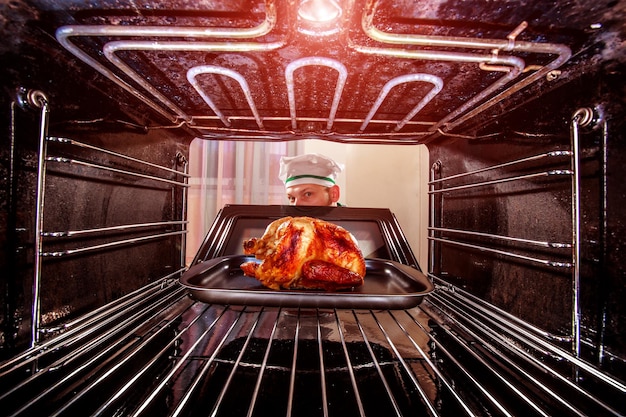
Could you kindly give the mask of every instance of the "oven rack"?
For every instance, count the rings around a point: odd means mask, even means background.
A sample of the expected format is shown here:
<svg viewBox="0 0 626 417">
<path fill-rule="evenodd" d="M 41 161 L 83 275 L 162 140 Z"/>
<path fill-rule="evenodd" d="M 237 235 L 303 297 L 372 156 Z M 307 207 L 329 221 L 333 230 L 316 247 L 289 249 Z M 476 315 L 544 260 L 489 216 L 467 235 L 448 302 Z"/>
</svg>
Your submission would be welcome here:
<svg viewBox="0 0 626 417">
<path fill-rule="evenodd" d="M 70 178 L 121 184 L 127 187 L 145 187 L 144 181 L 155 184 L 159 187 L 167 186 L 173 195 L 179 189 L 185 203 L 188 184 L 187 162 L 181 152 L 177 156 L 177 165 L 182 165 L 182 170 L 167 167 L 117 152 L 68 138 L 48 135 L 48 104 L 45 94 L 39 93 L 42 98 L 39 102 L 41 110 L 41 118 L 39 144 L 39 158 L 37 168 L 36 211 L 35 216 L 35 259 L 34 266 L 31 331 L 31 347 L 37 345 L 44 334 L 56 331 L 58 326 L 42 326 L 41 293 L 44 259 L 72 258 L 76 256 L 97 254 L 127 246 L 169 238 L 180 237 L 180 269 L 185 265 L 184 253 L 187 221 L 185 219 L 186 208 L 183 202 L 179 212 L 172 206 L 172 219 L 157 221 L 112 225 L 104 227 L 94 227 L 71 230 L 49 230 L 44 218 L 46 199 L 52 199 L 46 204 L 58 204 L 67 197 L 48 189 L 46 183 L 49 175 L 66 175 Z M 55 146 L 56 155 L 49 155 L 51 145 Z M 57 249 L 49 250 L 50 245 Z M 128 181 L 129 177 L 137 182 Z M 106 163 L 99 163 L 100 158 Z M 50 164 L 56 165 L 54 170 Z"/>
<path fill-rule="evenodd" d="M 438 289 L 429 300 L 434 311 L 441 317 L 440 321 L 454 328 L 463 339 L 459 339 L 459 343 L 466 344 L 470 350 L 474 343 L 496 355 L 496 361 L 520 372 L 524 379 L 532 382 L 543 396 L 548 396 L 560 403 L 571 413 L 578 415 L 586 415 L 585 408 L 576 408 L 576 401 L 582 399 L 597 408 L 598 415 L 621 415 L 624 411 L 617 398 L 623 398 L 626 393 L 626 384 L 603 371 L 594 365 L 574 355 L 569 348 L 567 339 L 552 340 L 551 335 L 463 290 L 450 285 L 440 278 L 431 276 L 437 284 Z M 506 384 L 510 383 L 504 377 L 498 376 Z"/>
<path fill-rule="evenodd" d="M 468 316 L 466 296 L 441 287 L 420 306 L 407 310 L 327 310 L 266 308 L 250 306 L 211 305 L 193 301 L 172 276 L 144 288 L 80 320 L 63 333 L 0 365 L 0 404 L 7 415 L 102 415 L 162 416 L 225 415 L 334 415 L 387 416 L 426 415 L 437 416 L 528 415 L 619 415 L 624 413 L 624 385 L 608 377 L 600 382 L 598 373 L 584 384 L 562 375 L 564 364 L 557 359 L 547 363 L 534 357 L 522 329 L 506 330 L 500 335 L 475 318 L 482 314 L 478 307 Z"/>
</svg>

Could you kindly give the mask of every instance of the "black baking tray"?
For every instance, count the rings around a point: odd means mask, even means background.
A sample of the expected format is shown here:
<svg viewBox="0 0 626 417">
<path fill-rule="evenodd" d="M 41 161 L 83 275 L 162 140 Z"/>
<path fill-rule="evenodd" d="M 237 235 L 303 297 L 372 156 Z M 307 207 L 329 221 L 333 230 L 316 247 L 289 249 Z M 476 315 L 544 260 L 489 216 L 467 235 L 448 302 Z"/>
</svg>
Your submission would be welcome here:
<svg viewBox="0 0 626 417">
<path fill-rule="evenodd" d="M 211 259 L 194 265 L 181 276 L 180 283 L 189 289 L 191 297 L 199 301 L 210 303 L 244 305 L 316 308 L 363 309 L 406 309 L 420 304 L 424 296 L 433 291 L 434 287 L 431 281 L 421 272 L 415 268 L 386 259 L 366 259 L 366 272 L 363 285 L 347 290 L 331 292 L 306 290 L 274 290 L 266 288 L 255 278 L 245 276 L 240 267 L 243 262 L 254 261 L 260 262 L 251 256 L 234 255 Z"/>
</svg>

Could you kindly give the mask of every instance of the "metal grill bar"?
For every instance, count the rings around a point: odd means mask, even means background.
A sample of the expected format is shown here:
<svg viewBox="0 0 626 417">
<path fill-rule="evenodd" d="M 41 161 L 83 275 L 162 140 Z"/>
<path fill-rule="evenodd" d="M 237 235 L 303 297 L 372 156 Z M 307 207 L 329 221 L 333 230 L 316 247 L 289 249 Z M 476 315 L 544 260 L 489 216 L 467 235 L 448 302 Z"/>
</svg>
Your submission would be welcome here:
<svg viewBox="0 0 626 417">
<path fill-rule="evenodd" d="M 420 336 L 421 333 L 413 334 L 403 325 L 400 322 L 395 315 L 393 311 L 389 313 L 397 325 L 401 328 L 405 335 L 411 342 L 412 346 L 417 350 L 423 359 L 433 371 L 440 380 L 443 386 L 445 386 L 462 407 L 464 412 L 468 415 L 475 415 L 469 408 L 454 389 L 450 383 L 444 376 L 440 370 L 420 346 L 414 338 Z M 429 332 L 410 311 L 406 310 L 404 312 L 420 330 L 424 334 L 429 334 Z M 432 342 L 436 343 L 435 339 L 431 337 Z M 419 383 L 417 380 L 414 380 L 415 385 Z M 436 414 L 434 410 L 432 414 Z"/>
<path fill-rule="evenodd" d="M 216 320 L 212 322 L 208 329 L 193 343 L 192 348 L 187 351 L 178 361 L 171 371 L 166 376 L 132 415 L 133 417 L 141 414 L 156 397 L 159 392 L 164 389 L 177 370 L 179 370 L 181 366 L 185 364 L 185 360 L 194 352 L 194 348 L 199 345 L 214 327 L 214 326 L 224 315 L 227 310 L 225 309 Z M 193 386 L 197 386 L 198 384 L 208 371 L 210 366 L 215 359 L 220 347 L 225 343 L 226 337 L 220 339 L 216 349 L 213 352 L 210 357 L 195 378 Z M 236 320 L 231 323 L 226 332 L 226 336 L 232 331 L 237 322 Z M 210 415 L 215 415 L 219 403 L 216 404 Z M 240 313 L 239 318 L 240 318 L 244 311 L 243 309 Z"/>
<path fill-rule="evenodd" d="M 169 172 L 177 176 L 190 177 L 190 175 L 185 172 L 183 172 L 156 164 L 140 159 L 129 156 L 103 148 L 92 145 L 71 139 L 62 137 L 56 137 L 52 136 L 47 138 L 47 141 L 52 142 L 71 145 L 91 150 L 109 155 L 145 166 L 150 166 L 150 167 Z"/>
<path fill-rule="evenodd" d="M 21 354 L 3 363 L 0 369 L 0 379 L 9 373 L 15 371 L 20 366 L 33 363 L 34 368 L 38 359 L 51 351 L 59 349 L 64 345 L 79 344 L 86 334 L 85 329 L 91 326 L 102 326 L 106 327 L 110 321 L 115 319 L 114 314 L 110 311 L 125 310 L 130 308 L 143 300 L 152 298 L 155 293 L 159 293 L 168 288 L 168 284 L 167 279 L 172 278 L 169 276 L 160 281 L 157 281 L 137 291 L 119 299 L 109 305 L 96 310 L 74 321 L 67 324 L 61 329 L 47 329 L 50 331 L 58 331 L 63 330 L 65 331 L 54 338 L 44 341 L 38 345 L 36 349 L 30 349 Z M 176 273 L 180 274 L 181 270 Z"/>
<path fill-rule="evenodd" d="M 428 239 L 431 244 L 430 272 L 434 272 L 437 267 L 434 256 L 437 249 L 437 242 L 443 245 L 439 245 L 439 250 L 444 245 L 452 245 L 462 248 L 466 248 L 532 263 L 542 266 L 568 269 L 572 270 L 572 334 L 570 338 L 574 350 L 578 355 L 580 351 L 579 294 L 580 290 L 579 279 L 579 260 L 577 255 L 580 243 L 578 238 L 579 220 L 579 198 L 578 171 L 579 147 L 577 142 L 572 138 L 571 151 L 556 150 L 511 161 L 467 172 L 435 179 L 435 174 L 441 170 L 441 162 L 435 163 L 432 168 L 429 188 L 431 220 Z M 451 192 L 478 187 L 534 178 L 543 177 L 570 176 L 572 184 L 571 204 L 572 225 L 571 244 L 567 246 L 561 243 L 550 247 L 555 249 L 567 247 L 571 248 L 570 261 L 565 262 L 560 259 L 555 259 L 556 253 L 550 259 L 546 259 L 506 250 L 470 243 L 435 235 L 448 232 L 448 228 L 435 226 L 444 224 L 443 212 L 437 213 L 435 208 L 436 204 L 435 196 L 439 197 L 439 203 L 443 207 L 444 196 Z M 517 166 L 544 159 L 564 156 L 570 156 L 570 169 L 555 169 L 523 175 L 510 176 L 504 177 L 504 172 L 500 172 L 498 178 L 486 181 L 470 182 L 447 187 L 443 184 L 450 180 L 473 175 L 487 171 L 497 171 L 513 166 Z M 515 243 L 531 243 L 515 238 L 490 236 L 486 234 L 478 234 L 472 230 L 464 233 L 473 236 L 494 238 Z M 463 231 L 455 230 L 454 233 L 463 233 Z M 435 189 L 436 183 L 440 188 Z"/>
<path fill-rule="evenodd" d="M 80 230 L 60 231 L 46 232 L 42 232 L 42 236 L 47 237 L 71 237 L 85 235 L 97 235 L 104 232 L 128 230 L 146 228 L 173 226 L 180 226 L 188 224 L 188 221 L 165 221 L 163 222 L 156 222 L 136 224 L 130 224 L 115 226 Z"/>
<path fill-rule="evenodd" d="M 325 370 L 323 350 L 322 341 L 322 337 L 321 326 L 319 316 L 319 312 L 318 310 L 317 319 L 317 332 L 318 348 L 318 352 L 320 360 L 320 372 L 322 396 L 322 404 L 323 408 L 324 416 L 328 416 L 328 402 L 326 390 L 326 383 Z"/>
<path fill-rule="evenodd" d="M 23 405 L 13 411 L 10 415 L 31 415 L 28 410 L 54 392 L 64 389 L 86 372 L 94 363 L 120 355 L 132 340 L 128 335 L 132 335 L 145 325 L 145 322 L 164 312 L 173 303 L 180 301 L 185 293 L 177 286 L 169 286 L 170 294 L 164 293 L 158 294 L 156 302 L 152 296 L 146 301 L 151 303 L 148 308 L 142 307 L 136 311 L 136 304 L 113 310 L 99 320 L 76 329 L 76 335 L 53 349 L 48 349 L 26 359 L 21 363 L 2 367 L 0 377 L 11 379 L 22 370 L 30 368 L 33 374 L 18 382 L 6 387 L 0 396 L 0 401 L 11 401 L 12 396 L 19 390 L 31 390 L 34 385 L 41 389 L 33 393 Z M 68 369 L 63 377 L 54 380 L 52 384 L 38 381 L 49 378 L 49 374 Z M 61 408 L 55 415 L 71 404 L 71 401 Z M 45 366 L 40 368 L 39 363 L 49 363 Z M 90 384 L 90 389 L 96 386 Z M 51 363 L 48 357 L 52 357 Z"/>
<path fill-rule="evenodd" d="M 79 344 L 80 348 L 74 350 L 69 354 L 62 357 L 56 361 L 42 369 L 38 369 L 39 372 L 35 374 L 21 384 L 16 385 L 0 397 L 0 399 L 27 384 L 33 379 L 43 376 L 45 372 L 52 371 L 65 366 L 79 360 L 82 355 L 89 355 L 98 347 L 105 346 L 105 350 L 98 355 L 107 355 L 119 347 L 113 338 L 121 334 L 131 333 L 137 330 L 141 324 L 133 328 L 129 328 L 129 326 L 147 318 L 144 311 L 139 311 L 132 316 L 124 319 L 122 323 L 113 327 L 102 337 L 93 340 L 88 343 Z M 56 387 L 52 385 L 38 397 L 35 397 L 35 401 Z M 98 356 L 90 356 L 86 365 L 91 361 L 99 360 Z M 172 302 L 165 298 L 161 303 L 157 304 L 158 308 L 165 303 Z M 180 297 L 180 291 L 172 296 L 176 297 Z M 85 333 L 82 337 L 90 336 L 90 333 Z M 66 381 L 61 380 L 56 384 L 60 384 Z M 69 374 L 68 378 L 74 375 Z M 93 331 L 98 330 L 95 327 Z"/>
<path fill-rule="evenodd" d="M 603 389 L 615 389 L 614 400 L 600 399 L 557 370 L 561 360 L 556 358 L 548 365 L 533 354 L 558 353 L 525 336 L 523 327 L 509 323 L 494 312 L 490 317 L 461 294 L 440 289 L 418 307 L 403 311 L 286 309 L 209 305 L 190 300 L 178 285 L 167 285 L 155 291 L 138 307 L 136 297 L 78 323 L 71 337 L 58 336 L 59 344 L 0 366 L 0 406 L 13 416 L 40 414 L 60 416 L 77 414 L 101 416 L 118 415 L 184 416 L 263 415 L 271 410 L 274 415 L 429 415 L 433 416 L 524 415 L 586 414 L 620 415 L 620 386 L 605 385 Z M 24 369 L 31 369 L 32 375 L 25 375 Z"/>
<path fill-rule="evenodd" d="M 465 230 L 458 230 L 447 228 L 429 227 L 428 230 L 435 232 L 458 234 L 480 237 L 507 242 L 513 242 L 530 245 L 548 248 L 572 248 L 572 243 L 563 243 L 546 241 L 542 241 L 498 235 Z"/>
<path fill-rule="evenodd" d="M 54 412 L 51 416 L 61 415 L 75 403 L 90 392 L 96 389 L 98 385 L 106 383 L 113 373 L 135 358 L 136 355 L 140 354 L 145 346 L 161 335 L 161 332 L 165 331 L 168 327 L 161 327 L 149 337 L 127 354 L 119 361 L 100 377 L 83 390 L 77 393 L 65 404 L 60 408 Z M 114 400 L 124 392 L 119 391 L 117 395 L 112 398 Z M 140 376 L 142 373 L 138 373 L 136 377 Z M 106 408 L 107 403 L 102 406 Z M 97 411 L 95 415 L 100 414 Z M 158 357 L 157 355 L 153 359 Z M 98 358 L 94 358 L 96 361 Z"/>
<path fill-rule="evenodd" d="M 394 398 L 394 393 L 390 390 L 389 384 L 382 371 L 380 363 L 376 360 L 376 356 L 373 351 L 367 335 L 364 329 L 355 312 L 353 310 L 353 314 L 359 330 L 369 352 L 373 360 L 373 363 L 378 373 L 385 388 L 387 394 L 393 406 L 394 411 L 396 415 L 401 416 L 401 413 L 398 405 Z"/>
<path fill-rule="evenodd" d="M 429 181 L 429 186 L 434 184 L 452 180 L 489 171 L 494 171 L 500 169 L 505 168 L 543 159 L 564 156 L 571 157 L 574 152 L 568 151 L 551 151 L 545 153 L 515 160 L 500 164 L 490 166 L 483 168 L 444 177 L 443 178 L 435 179 L 434 178 Z"/>
<path fill-rule="evenodd" d="M 296 325 L 296 329 L 294 339 L 294 349 L 293 353 L 289 384 L 289 388 L 287 408 L 287 417 L 291 417 L 291 411 L 293 407 L 293 401 L 295 381 L 295 372 L 297 368 L 296 363 L 297 363 L 298 347 L 299 334 L 301 329 L 300 322 L 300 315 L 298 311 L 298 319 Z"/>
<path fill-rule="evenodd" d="M 109 166 L 88 162 L 70 158 L 58 157 L 47 157 L 46 160 L 50 162 L 54 162 L 72 164 L 103 170 L 125 175 L 133 176 L 156 181 L 170 184 L 182 187 L 186 187 L 190 186 L 186 182 L 182 182 L 152 175 L 148 175 L 136 172 L 114 168 Z"/>
<path fill-rule="evenodd" d="M 185 201 L 185 191 L 188 186 L 187 180 L 186 163 L 182 172 L 101 148 L 69 139 L 47 136 L 47 101 L 42 98 L 42 117 L 40 133 L 39 159 L 37 170 L 37 205 L 35 219 L 35 244 L 36 252 L 34 269 L 31 334 L 31 348 L 35 347 L 40 341 L 41 333 L 48 330 L 41 328 L 40 293 L 43 266 L 42 262 L 45 257 L 60 257 L 97 251 L 125 245 L 174 236 L 180 236 L 182 249 L 180 259 L 182 268 L 184 258 L 185 236 L 187 232 L 185 228 L 186 221 L 158 222 L 89 229 L 76 231 L 58 232 L 44 232 L 44 204 L 46 191 L 45 180 L 49 169 L 48 162 L 57 162 L 80 165 L 103 170 L 171 184 L 173 192 L 176 187 L 181 187 Z M 174 225 L 178 223 L 181 227 L 180 231 L 158 233 L 146 236 L 124 239 L 120 239 L 110 242 L 59 251 L 43 252 L 44 238 L 87 235 L 104 231 L 123 230 L 131 230 L 142 227 L 166 224 Z M 110 155 L 134 163 L 138 163 L 145 167 L 158 168 L 182 177 L 182 182 L 158 176 L 142 174 L 138 172 L 119 169 L 104 165 L 63 157 L 54 157 L 48 156 L 48 142 L 69 145 L 86 149 L 102 154 Z M 185 208 L 183 205 L 181 219 L 184 217 Z"/>
<path fill-rule="evenodd" d="M 571 411 L 576 413 L 576 415 L 582 415 L 579 410 L 577 410 L 568 404 L 565 400 L 561 398 L 542 384 L 540 381 L 532 377 L 532 375 L 526 372 L 520 367 L 519 367 L 512 361 L 507 359 L 503 355 L 501 358 L 513 369 L 515 369 L 521 373 L 524 377 L 536 384 L 547 392 L 557 400 L 566 406 Z M 549 416 L 550 414 L 538 407 L 532 399 L 525 395 L 508 381 L 501 375 L 494 371 L 498 378 L 500 378 L 504 384 L 510 388 L 534 409 L 543 416 Z M 493 351 L 497 350 L 485 339 L 478 335 L 466 326 L 462 326 L 463 330 L 467 331 L 473 337 L 480 341 L 483 346 L 489 346 Z M 473 353 L 472 349 L 468 349 L 468 351 Z"/>
<path fill-rule="evenodd" d="M 222 403 L 222 400 L 226 391 L 229 386 L 233 374 L 236 369 L 236 363 L 232 372 L 219 395 L 217 400 L 209 416 L 216 416 L 219 409 Z M 218 351 L 217 349 L 211 356 L 204 369 L 209 369 L 208 367 L 215 358 Z M 227 329 L 226 335 L 229 335 L 233 330 L 237 322 L 236 321 Z M 218 349 L 222 347 L 224 342 L 226 341 L 226 338 L 223 338 L 218 345 Z M 246 344 L 242 349 L 238 357 L 237 362 L 241 359 L 241 355 L 245 350 Z M 237 321 L 241 318 L 245 310 L 245 309 L 240 312 L 240 314 L 237 319 Z M 251 331 L 248 336 L 252 335 Z M 247 341 L 249 341 L 249 337 L 248 337 Z M 258 316 L 257 321 L 258 323 Z"/>
<path fill-rule="evenodd" d="M 196 378 L 192 382 L 189 389 L 188 389 L 177 407 L 174 411 L 173 416 L 178 416 L 182 411 L 188 404 L 192 394 L 195 390 L 197 386 L 201 383 L 202 379 L 201 377 L 205 375 L 205 373 L 209 366 L 205 366 L 202 371 L 198 373 Z M 224 310 L 221 315 L 213 322 L 207 331 L 211 330 L 212 328 L 222 316 L 224 312 Z"/>
<path fill-rule="evenodd" d="M 248 407 L 247 417 L 251 417 L 255 408 L 255 405 L 258 398 L 264 373 L 267 367 L 270 350 L 271 345 L 274 340 L 278 326 L 279 321 L 275 319 L 269 339 L 267 347 L 265 351 L 261 365 L 260 370 L 254 389 L 252 397 L 249 408 Z M 280 315 L 280 309 L 277 314 Z"/>
<path fill-rule="evenodd" d="M 448 308 L 462 313 L 462 317 L 467 317 L 476 322 L 474 327 L 481 328 L 481 333 L 490 335 L 495 340 L 500 340 L 503 346 L 517 350 L 521 357 L 528 358 L 539 367 L 551 373 L 556 377 L 562 379 L 565 383 L 570 384 L 569 380 L 550 368 L 544 363 L 536 359 L 510 342 L 513 337 L 530 347 L 545 354 L 553 354 L 561 360 L 570 361 L 576 366 L 594 375 L 598 380 L 619 391 L 626 392 L 626 385 L 619 381 L 599 371 L 592 366 L 558 346 L 553 345 L 528 331 L 503 319 L 496 314 L 488 312 L 485 308 L 481 308 L 468 299 L 458 294 L 451 296 L 449 292 L 441 291 L 434 295 L 436 299 Z M 593 401 L 597 400 L 571 382 L 574 389 L 580 390 L 579 394 L 589 397 Z M 567 337 L 559 339 L 566 341 Z"/>
<path fill-rule="evenodd" d="M 522 255 L 514 252 L 501 250 L 479 245 L 465 243 L 446 238 L 429 237 L 428 240 L 435 241 L 447 244 L 454 245 L 486 252 L 492 253 L 517 259 L 540 264 L 546 266 L 560 268 L 570 268 L 574 265 L 569 262 L 561 262 L 550 259 L 545 259 Z"/>
<path fill-rule="evenodd" d="M 475 375 L 470 371 L 465 368 L 460 361 L 456 360 L 449 350 L 448 351 L 442 343 L 438 343 L 439 350 L 441 350 L 455 366 L 459 368 L 463 373 L 472 383 L 487 400 L 493 404 L 502 415 L 508 416 L 512 416 L 496 398 L 491 391 L 482 385 L 477 375 Z M 456 339 L 456 343 L 462 343 L 461 339 Z"/>
<path fill-rule="evenodd" d="M 410 368 L 395 345 L 393 340 L 378 319 L 376 315 L 372 311 L 372 315 L 377 324 L 384 335 L 389 345 L 406 371 L 410 378 L 414 384 L 420 395 L 428 407 L 432 415 L 436 415 L 437 413 L 433 405 L 429 402 L 426 394 L 420 385 L 419 381 L 415 377 L 415 375 L 411 372 Z M 423 351 L 419 347 L 418 345 L 415 345 L 419 353 L 423 355 Z M 400 325 L 396 320 L 396 322 L 400 327 Z M 410 336 L 407 334 L 409 338 Z M 429 365 L 431 364 L 429 361 Z"/>
<path fill-rule="evenodd" d="M 342 348 L 346 361 L 348 365 L 347 368 L 350 378 L 351 383 L 354 390 L 356 402 L 360 416 L 365 416 L 364 408 L 359 391 L 356 379 L 354 372 L 354 368 L 351 361 L 348 351 L 346 343 L 346 338 L 340 322 L 339 315 L 335 309 L 336 325 L 340 335 Z"/>
<path fill-rule="evenodd" d="M 573 170 L 550 170 L 548 171 L 535 173 L 493 180 L 448 187 L 440 189 L 434 189 L 428 192 L 434 194 L 443 193 L 479 187 L 504 183 L 515 181 L 526 180 L 543 177 L 558 176 L 562 175 L 565 176 L 569 176 L 573 174 Z"/>
<path fill-rule="evenodd" d="M 170 232 L 151 235 L 128 239 L 114 241 L 102 244 L 61 251 L 47 252 L 42 252 L 41 257 L 60 257 L 95 251 L 109 248 L 137 243 L 173 236 L 184 235 L 188 232 L 184 230 L 182 231 Z"/>
</svg>

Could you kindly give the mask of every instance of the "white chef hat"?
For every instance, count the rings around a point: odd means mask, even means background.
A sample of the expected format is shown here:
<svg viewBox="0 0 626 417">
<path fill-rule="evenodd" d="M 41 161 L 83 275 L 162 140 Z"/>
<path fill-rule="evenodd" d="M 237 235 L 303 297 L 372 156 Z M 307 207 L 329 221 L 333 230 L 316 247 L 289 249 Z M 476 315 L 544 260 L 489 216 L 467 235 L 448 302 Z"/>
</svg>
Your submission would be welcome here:
<svg viewBox="0 0 626 417">
<path fill-rule="evenodd" d="M 302 184 L 316 184 L 329 187 L 334 185 L 338 175 L 344 168 L 331 159 L 321 154 L 306 154 L 293 157 L 281 157 L 280 164 L 279 178 L 285 183 L 285 187 L 289 187 Z"/>
</svg>

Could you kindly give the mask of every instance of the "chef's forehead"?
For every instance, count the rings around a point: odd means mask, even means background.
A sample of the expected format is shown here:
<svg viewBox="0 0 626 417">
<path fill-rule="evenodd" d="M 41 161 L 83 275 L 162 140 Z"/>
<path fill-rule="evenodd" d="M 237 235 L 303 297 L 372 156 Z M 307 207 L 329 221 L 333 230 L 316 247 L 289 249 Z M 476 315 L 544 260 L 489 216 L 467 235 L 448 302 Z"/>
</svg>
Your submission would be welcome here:
<svg viewBox="0 0 626 417">
<path fill-rule="evenodd" d="M 324 191 L 329 187 L 323 185 L 307 183 L 305 184 L 300 184 L 293 186 L 288 186 L 286 189 L 287 194 L 300 194 L 304 192 L 311 191 Z"/>
</svg>

